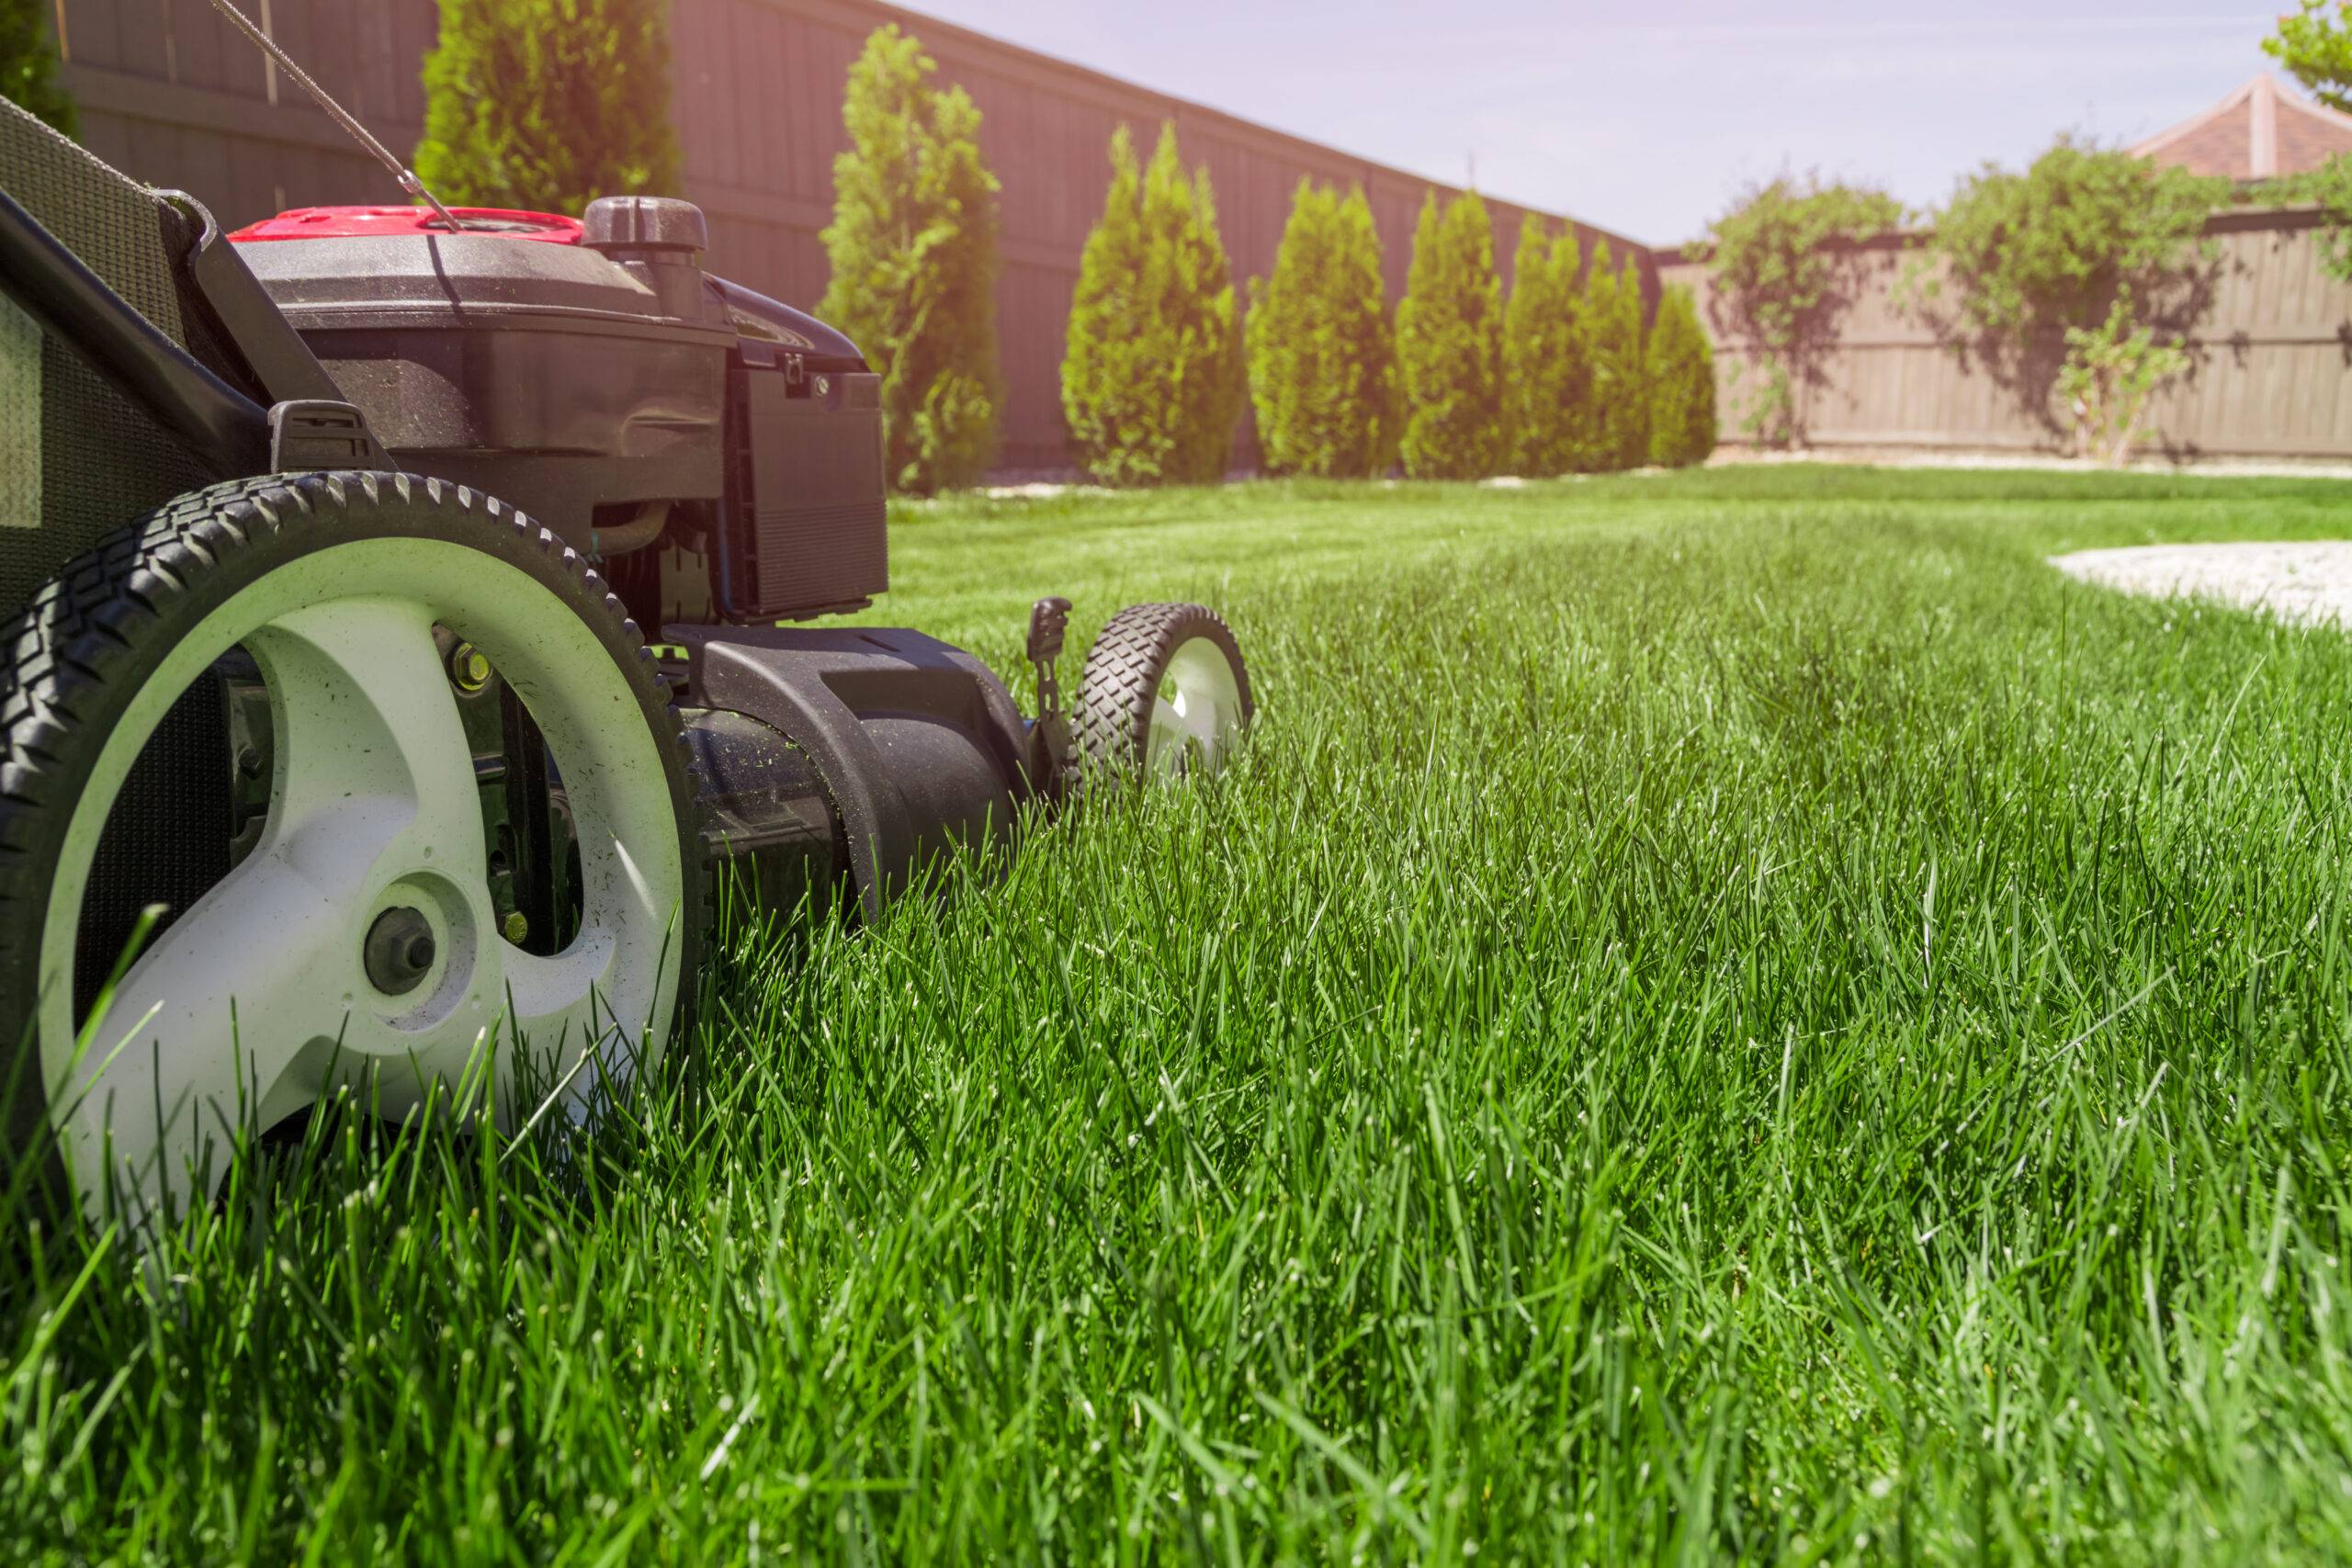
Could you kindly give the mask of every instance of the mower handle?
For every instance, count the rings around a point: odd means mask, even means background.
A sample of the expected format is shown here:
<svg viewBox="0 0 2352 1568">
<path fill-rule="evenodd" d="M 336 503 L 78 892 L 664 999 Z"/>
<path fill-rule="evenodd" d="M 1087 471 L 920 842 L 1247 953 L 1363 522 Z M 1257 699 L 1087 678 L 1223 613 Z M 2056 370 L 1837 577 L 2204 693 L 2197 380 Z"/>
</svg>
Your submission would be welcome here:
<svg viewBox="0 0 2352 1568">
<path fill-rule="evenodd" d="M 222 479 L 265 473 L 270 469 L 270 432 L 266 410 L 214 375 L 103 281 L 12 197 L 0 191 L 0 289 L 40 325 L 153 419 L 204 468 Z"/>
</svg>

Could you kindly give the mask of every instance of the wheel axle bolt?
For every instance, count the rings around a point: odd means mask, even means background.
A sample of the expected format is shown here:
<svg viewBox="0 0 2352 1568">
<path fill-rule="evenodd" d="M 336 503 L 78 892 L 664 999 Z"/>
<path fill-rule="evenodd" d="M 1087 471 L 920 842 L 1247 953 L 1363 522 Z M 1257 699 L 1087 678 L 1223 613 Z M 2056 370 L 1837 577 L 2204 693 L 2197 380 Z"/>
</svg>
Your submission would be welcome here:
<svg viewBox="0 0 2352 1568">
<path fill-rule="evenodd" d="M 521 910 L 514 910 L 506 916 L 503 922 L 503 934 L 509 942 L 519 945 L 528 938 L 530 927 L 527 918 Z"/>
<path fill-rule="evenodd" d="M 401 906 L 385 911 L 372 923 L 363 947 L 365 967 L 371 985 L 387 996 L 403 996 L 420 985 L 433 966 L 437 952 L 433 930 L 421 910 Z"/>
<path fill-rule="evenodd" d="M 470 642 L 459 642 L 451 651 L 448 661 L 451 680 L 459 690 L 468 694 L 477 694 L 486 688 L 492 673 L 492 666 L 484 654 Z"/>
</svg>

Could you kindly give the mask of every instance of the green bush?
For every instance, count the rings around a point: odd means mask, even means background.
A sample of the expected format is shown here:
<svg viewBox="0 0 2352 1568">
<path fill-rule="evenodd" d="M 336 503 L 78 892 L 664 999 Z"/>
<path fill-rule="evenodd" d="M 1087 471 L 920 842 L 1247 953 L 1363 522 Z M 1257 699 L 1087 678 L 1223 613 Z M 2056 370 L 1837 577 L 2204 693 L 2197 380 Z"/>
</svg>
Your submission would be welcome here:
<svg viewBox="0 0 2352 1568">
<path fill-rule="evenodd" d="M 1591 363 L 1590 420 L 1585 466 L 1596 471 L 1620 471 L 1642 466 L 1648 460 L 1650 404 L 1643 341 L 1644 303 L 1639 273 L 1632 264 L 1620 273 L 1605 241 L 1597 243 L 1586 278 L 1581 314 Z"/>
<path fill-rule="evenodd" d="M 671 70 L 666 4 L 662 0 L 440 0 L 438 40 L 423 63 L 427 118 L 413 164 L 419 176 L 447 203 L 577 213 L 597 197 L 675 189 L 678 154 L 669 118 Z"/>
<path fill-rule="evenodd" d="M 2229 201 L 2233 183 L 2062 137 L 2020 175 L 1989 166 L 1965 180 L 1937 222 L 1932 250 L 1946 260 L 1962 321 L 1989 356 L 2031 377 L 2034 364 L 2060 354 L 2068 329 L 2094 330 L 2121 294 L 2128 290 L 2158 318 L 2194 317 L 2203 309 L 2200 235 L 2210 212 Z"/>
<path fill-rule="evenodd" d="M 998 268 L 996 181 L 978 152 L 978 112 L 961 87 L 941 90 L 933 85 L 934 62 L 893 23 L 876 30 L 850 72 L 843 112 L 850 145 L 834 162 L 835 218 L 823 233 L 832 275 L 818 313 L 850 335 L 882 376 L 888 475 L 894 489 L 922 494 L 968 484 L 984 473 L 995 457 L 1001 392 L 995 309 Z"/>
<path fill-rule="evenodd" d="M 2163 382 L 2189 369 L 2189 354 L 2176 342 L 2158 342 L 2154 330 L 2137 321 L 2129 290 L 2120 294 L 2104 322 L 2094 328 L 2070 327 L 2065 333 L 2066 356 L 2057 377 L 2057 389 L 2073 420 L 2077 456 L 2116 466 L 2126 463 L 2141 435 L 2145 407 Z"/>
<path fill-rule="evenodd" d="M 1577 280 L 1583 259 L 1573 225 L 1549 239 L 1544 220 L 1530 213 L 1523 220 L 1514 257 L 1513 282 L 1506 311 L 1502 344 L 1503 412 L 1509 437 L 1507 463 L 1515 474 L 1548 478 L 1577 468 L 1592 412 L 1590 359 L 1584 332 Z"/>
<path fill-rule="evenodd" d="M 1215 481 L 1225 477 L 1246 391 L 1238 306 L 1206 167 L 1186 175 L 1172 125 L 1163 127 L 1150 167 L 1138 175 L 1131 136 L 1124 125 L 1114 134 L 1110 153 L 1114 173 L 1102 219 L 1087 241 L 1073 299 L 1062 373 L 1062 400 L 1074 449 L 1085 469 L 1103 482 L 1121 485 Z"/>
<path fill-rule="evenodd" d="M 1366 477 L 1385 471 L 1396 460 L 1398 433 L 1395 344 L 1385 289 L 1382 247 L 1368 203 L 1360 187 L 1347 195 L 1301 180 L 1270 277 L 1256 282 L 1247 325 L 1249 380 L 1264 464 L 1270 472 L 1330 477 Z"/>
<path fill-rule="evenodd" d="M 1762 445 L 1802 447 L 1805 443 L 1806 391 L 1824 380 L 1823 365 L 1862 280 L 1866 260 L 1854 243 L 1897 226 L 1905 209 L 1893 197 L 1873 188 L 1784 176 L 1749 189 L 1712 227 L 1702 251 L 1710 266 L 1714 299 L 1732 340 L 1756 353 L 1757 381 L 1747 400 L 1741 426 Z"/>
<path fill-rule="evenodd" d="M 0 0 L 0 95 L 67 135 L 76 134 L 77 121 L 74 102 L 57 78 L 58 56 L 51 33 L 51 5 L 46 0 Z"/>
<path fill-rule="evenodd" d="M 1716 446 L 1718 431 L 1715 374 L 1712 346 L 1699 319 L 1694 298 L 1689 288 L 1674 285 L 1665 289 L 1649 335 L 1647 359 L 1650 413 L 1649 462 L 1659 467 L 1677 468 L 1703 463 Z"/>
<path fill-rule="evenodd" d="M 1480 478 L 1496 472 L 1504 455 L 1500 379 L 1501 297 L 1494 265 L 1491 226 L 1483 201 L 1474 193 L 1460 195 L 1441 210 L 1432 191 L 1420 210 L 1405 299 L 1399 308 L 1396 344 L 1407 414 L 1400 446 L 1405 471 L 1414 478 L 1448 479 Z"/>
</svg>

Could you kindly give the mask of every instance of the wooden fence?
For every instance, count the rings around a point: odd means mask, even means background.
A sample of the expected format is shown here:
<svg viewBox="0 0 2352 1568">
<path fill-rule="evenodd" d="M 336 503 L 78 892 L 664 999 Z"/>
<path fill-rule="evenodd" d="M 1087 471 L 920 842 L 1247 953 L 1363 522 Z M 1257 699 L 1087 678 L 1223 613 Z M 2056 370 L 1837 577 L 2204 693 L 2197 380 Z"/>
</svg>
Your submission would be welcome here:
<svg viewBox="0 0 2352 1568">
<path fill-rule="evenodd" d="M 2158 394 L 2152 405 L 2148 447 L 2183 458 L 2352 459 L 2352 284 L 2328 277 L 2322 267 L 2316 209 L 2221 212 L 2207 226 L 2213 254 L 2210 300 L 2187 334 L 2193 368 Z M 2062 452 L 2069 438 L 2047 410 L 1993 374 L 1980 359 L 1955 352 L 1951 333 L 1939 329 L 1934 304 L 1905 303 L 1905 275 L 1923 264 L 1916 238 L 1888 237 L 1862 248 L 1860 287 L 1804 411 L 1812 446 L 1865 451 Z M 1656 256 L 1659 282 L 1693 288 L 1716 340 L 1723 439 L 1737 444 L 1757 357 L 1749 344 L 1729 340 L 1715 316 L 1705 265 L 1678 251 Z"/>
<path fill-rule="evenodd" d="M 712 269 L 804 307 L 822 294 L 828 270 L 818 235 L 831 213 L 831 162 L 844 141 L 840 112 L 847 67 L 872 29 L 895 19 L 922 39 L 947 81 L 966 86 L 983 113 L 982 149 L 1002 183 L 1000 324 L 1008 389 L 1002 462 L 1009 468 L 1057 468 L 1068 460 L 1057 385 L 1065 326 L 1080 250 L 1108 188 L 1107 142 L 1118 123 L 1130 123 L 1147 150 L 1159 122 L 1175 122 L 1188 161 L 1210 166 L 1227 243 L 1240 279 L 1268 273 L 1295 186 L 1303 176 L 1365 187 L 1385 244 L 1391 294 L 1401 293 L 1414 218 L 1432 182 L 870 0 L 676 0 L 673 10 L 674 107 L 684 159 L 684 195 L 704 206 L 712 224 Z M 59 0 L 66 82 L 82 107 L 84 141 L 95 152 L 150 183 L 191 190 L 232 226 L 296 205 L 400 199 L 385 175 L 202 0 Z M 240 0 L 309 70 L 396 151 L 413 147 L 424 121 L 419 62 L 435 36 L 435 0 Z M 1505 271 L 1521 209 L 1491 204 Z M 1612 250 L 1647 261 L 1643 248 L 1611 234 Z M 1580 225 L 1588 250 L 1601 232 Z"/>
</svg>

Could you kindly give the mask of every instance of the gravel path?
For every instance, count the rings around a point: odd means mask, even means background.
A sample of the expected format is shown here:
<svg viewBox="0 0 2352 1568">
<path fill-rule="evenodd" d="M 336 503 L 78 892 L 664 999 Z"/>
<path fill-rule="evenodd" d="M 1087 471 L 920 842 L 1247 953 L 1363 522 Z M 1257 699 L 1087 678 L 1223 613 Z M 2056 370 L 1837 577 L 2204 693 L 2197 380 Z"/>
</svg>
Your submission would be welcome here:
<svg viewBox="0 0 2352 1568">
<path fill-rule="evenodd" d="M 2352 541 L 2251 542 L 2164 546 L 2082 551 L 2052 558 L 2050 564 L 2078 579 L 2142 595 L 2198 597 L 2271 612 L 2285 619 L 2352 626 Z"/>
</svg>

